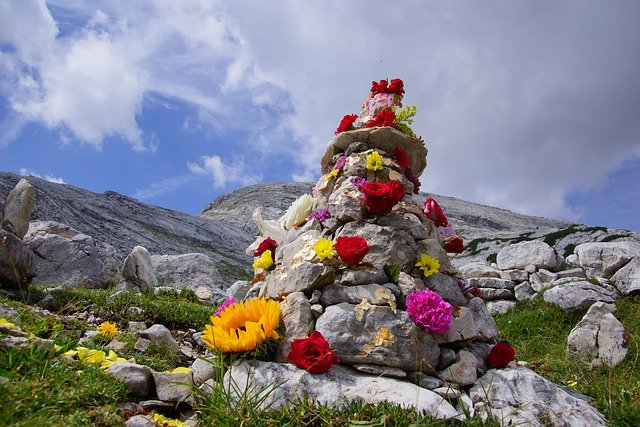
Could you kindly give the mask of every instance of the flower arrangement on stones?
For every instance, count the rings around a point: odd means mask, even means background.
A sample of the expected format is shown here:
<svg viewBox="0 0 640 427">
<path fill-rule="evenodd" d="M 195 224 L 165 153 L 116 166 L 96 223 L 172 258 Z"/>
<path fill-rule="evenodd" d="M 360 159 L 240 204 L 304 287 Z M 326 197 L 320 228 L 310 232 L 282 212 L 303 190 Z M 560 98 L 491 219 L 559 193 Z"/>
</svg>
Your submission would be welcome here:
<svg viewBox="0 0 640 427">
<path fill-rule="evenodd" d="M 405 87 L 401 79 L 374 81 L 360 113 L 344 116 L 321 161 L 322 176 L 313 188 L 312 196 L 299 198 L 278 221 L 262 220 L 258 209 L 254 217 L 262 234 L 246 253 L 254 256 L 254 268 L 257 273 L 245 301 L 225 301 L 206 329 L 204 338 L 207 345 L 225 352 L 247 352 L 259 345 L 260 340 L 282 338 L 274 361 L 290 363 L 313 374 L 324 374 L 337 362 L 369 374 L 394 376 L 409 380 L 417 371 L 465 388 L 476 375 L 476 366 L 506 366 L 513 359 L 504 344 L 494 345 L 491 356 L 485 360 L 487 343 L 496 344 L 497 328 L 485 306 L 479 289 L 468 285 L 451 264 L 448 253 L 461 253 L 465 243 L 454 231 L 443 210 L 433 198 L 427 198 L 421 207 L 407 193 L 419 191 L 419 176 L 426 166 L 426 147 L 409 126 L 416 112 L 415 106 L 400 110 Z M 282 310 L 273 308 L 268 321 L 247 317 L 255 311 L 244 307 L 260 295 L 260 306 L 281 303 Z M 449 369 L 458 359 L 476 356 L 484 360 Z M 276 332 L 280 321 L 283 333 Z"/>
</svg>

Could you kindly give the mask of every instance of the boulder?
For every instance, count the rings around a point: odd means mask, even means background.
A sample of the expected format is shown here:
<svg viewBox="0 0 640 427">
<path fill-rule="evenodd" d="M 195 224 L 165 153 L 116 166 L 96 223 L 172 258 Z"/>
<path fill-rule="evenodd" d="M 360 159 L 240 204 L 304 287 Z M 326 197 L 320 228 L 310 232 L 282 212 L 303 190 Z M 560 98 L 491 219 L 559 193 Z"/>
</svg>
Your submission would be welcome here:
<svg viewBox="0 0 640 427">
<path fill-rule="evenodd" d="M 474 354 L 465 350 L 460 350 L 458 353 L 458 360 L 448 367 L 437 374 L 438 378 L 446 382 L 456 384 L 462 387 L 470 385 L 476 382 L 477 378 L 477 360 Z"/>
<path fill-rule="evenodd" d="M 282 266 L 278 266 L 275 270 L 270 272 L 265 280 L 258 295 L 268 298 L 278 298 L 294 292 L 303 292 L 310 293 L 316 289 L 322 288 L 334 282 L 335 278 L 335 269 L 328 265 L 322 263 L 308 262 L 304 261 L 296 264 L 285 270 Z"/>
<path fill-rule="evenodd" d="M 375 306 L 364 300 L 358 305 L 343 303 L 326 307 L 325 312 L 317 319 L 316 328 L 325 338 L 336 355 L 345 363 L 382 365 L 399 368 L 406 371 L 421 370 L 426 373 L 433 373 L 438 360 L 439 348 L 430 334 L 426 333 L 415 324 L 406 313 L 386 306 Z"/>
<path fill-rule="evenodd" d="M 167 402 L 182 402 L 191 396 L 191 385 L 193 382 L 193 376 L 192 372 L 184 373 L 156 372 L 152 372 L 152 373 L 158 399 Z"/>
<path fill-rule="evenodd" d="M 32 221 L 24 240 L 37 256 L 35 260 L 38 268 L 38 275 L 34 283 L 65 285 L 72 287 L 103 288 L 116 284 L 121 278 L 120 270 L 121 260 L 112 246 L 106 243 L 100 242 L 64 224 L 52 221 Z"/>
<path fill-rule="evenodd" d="M 258 400 L 261 408 L 268 407 L 277 408 L 290 402 L 307 396 L 311 400 L 323 405 L 338 406 L 356 400 L 373 404 L 386 401 L 405 407 L 414 406 L 418 412 L 425 412 L 440 420 L 459 416 L 457 411 L 444 399 L 430 390 L 396 379 L 364 374 L 339 365 L 333 365 L 327 373 L 314 375 L 291 364 L 280 364 L 254 360 L 256 361 L 243 361 L 232 366 L 224 376 L 224 385 L 234 396 L 246 392 L 254 397 L 259 396 L 264 399 Z M 247 383 L 250 387 L 245 389 Z"/>
<path fill-rule="evenodd" d="M 501 425 L 554 426 L 606 426 L 606 418 L 587 402 L 570 394 L 559 386 L 547 380 L 527 368 L 507 369 L 498 370 L 492 369 L 475 383 L 469 392 L 475 410 L 482 416 L 489 416 L 499 420 Z"/>
<path fill-rule="evenodd" d="M 14 234 L 3 229 L 0 229 L 0 288 L 12 289 L 16 290 L 27 291 L 33 279 L 38 273 L 37 265 L 32 252 L 28 246 Z"/>
<path fill-rule="evenodd" d="M 223 281 L 216 267 L 216 263 L 208 256 L 200 253 L 189 253 L 191 254 L 173 255 L 151 255 L 151 264 L 157 280 L 159 284 L 172 286 L 173 288 L 196 290 L 203 287 L 211 289 L 212 299 L 222 299 L 225 295 Z"/>
<path fill-rule="evenodd" d="M 309 301 L 302 292 L 295 292 L 286 296 L 280 304 L 281 312 L 281 325 L 283 325 L 283 332 L 285 337 L 280 346 L 277 356 L 278 361 L 283 362 L 287 362 L 287 356 L 291 350 L 291 344 L 294 339 L 305 338 L 309 336 L 314 318 L 311 312 L 311 305 Z"/>
<path fill-rule="evenodd" d="M 619 292 L 623 295 L 627 296 L 630 295 L 636 295 L 640 294 L 640 257 L 635 257 L 628 263 L 617 271 L 611 278 Z"/>
<path fill-rule="evenodd" d="M 624 336 L 624 327 L 613 315 L 616 309 L 615 304 L 608 304 L 601 302 L 596 302 L 589 309 L 582 319 L 570 333 L 567 339 L 567 357 L 584 360 L 591 366 L 597 366 L 603 363 L 612 367 L 616 365 L 626 357 L 628 351 Z"/>
<path fill-rule="evenodd" d="M 604 242 L 584 243 L 577 246 L 574 252 L 578 259 L 579 266 L 585 270 L 588 277 L 602 277 L 609 278 L 618 270 L 634 258 L 640 258 L 640 243 L 631 241 L 618 241 L 614 242 Z"/>
<path fill-rule="evenodd" d="M 501 273 L 500 271 L 484 263 L 480 262 L 472 262 L 459 267 L 459 272 L 466 278 L 492 277 L 496 278 L 500 277 Z"/>
<path fill-rule="evenodd" d="M 147 340 L 151 343 L 162 344 L 166 345 L 168 349 L 177 354 L 180 350 L 179 346 L 177 342 L 173 337 L 170 330 L 163 325 L 159 324 L 155 324 L 150 327 L 138 333 L 139 337 Z"/>
<path fill-rule="evenodd" d="M 124 280 L 136 285 L 142 291 L 155 288 L 158 284 L 149 252 L 145 247 L 139 245 L 134 247 L 129 255 L 125 259 L 122 271 L 122 275 Z"/>
<path fill-rule="evenodd" d="M 106 373 L 114 377 L 127 386 L 133 395 L 133 396 L 145 398 L 150 396 L 151 389 L 153 382 L 152 370 L 146 366 L 133 363 L 123 362 L 114 362 L 107 368 Z"/>
<path fill-rule="evenodd" d="M 503 248 L 498 252 L 496 261 L 499 270 L 524 269 L 529 265 L 550 270 L 556 269 L 560 264 L 555 250 L 545 242 L 536 240 L 525 241 L 510 245 Z"/>
<path fill-rule="evenodd" d="M 498 315 L 505 314 L 515 309 L 516 301 L 500 300 L 498 301 L 490 301 L 486 303 L 487 309 L 493 316 Z"/>
<path fill-rule="evenodd" d="M 35 188 L 23 177 L 9 193 L 2 206 L 1 224 L 3 229 L 15 234 L 18 238 L 22 239 L 28 231 L 35 194 Z"/>
<path fill-rule="evenodd" d="M 619 295 L 616 289 L 611 286 L 602 284 L 597 285 L 585 280 L 580 280 L 572 282 L 565 283 L 552 287 L 544 292 L 543 297 L 545 301 L 556 305 L 570 312 L 574 311 L 587 310 L 590 306 L 596 302 L 612 303 L 616 301 Z"/>
</svg>

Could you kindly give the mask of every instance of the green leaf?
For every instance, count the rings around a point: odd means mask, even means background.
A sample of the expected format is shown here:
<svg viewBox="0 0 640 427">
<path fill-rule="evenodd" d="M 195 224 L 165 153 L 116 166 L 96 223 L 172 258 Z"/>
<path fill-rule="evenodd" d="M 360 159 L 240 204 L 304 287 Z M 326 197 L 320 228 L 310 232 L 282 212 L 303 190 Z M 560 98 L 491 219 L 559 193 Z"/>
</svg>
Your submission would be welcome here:
<svg viewBox="0 0 640 427">
<path fill-rule="evenodd" d="M 397 265 L 384 265 L 384 270 L 388 278 L 392 283 L 397 284 L 399 276 L 400 271 L 400 267 Z"/>
</svg>

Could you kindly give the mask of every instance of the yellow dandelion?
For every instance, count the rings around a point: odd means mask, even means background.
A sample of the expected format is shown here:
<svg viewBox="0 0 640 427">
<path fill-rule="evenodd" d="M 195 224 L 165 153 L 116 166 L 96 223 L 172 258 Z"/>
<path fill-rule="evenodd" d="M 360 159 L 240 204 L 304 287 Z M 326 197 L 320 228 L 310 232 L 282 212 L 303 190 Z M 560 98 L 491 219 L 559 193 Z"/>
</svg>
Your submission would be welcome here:
<svg viewBox="0 0 640 427">
<path fill-rule="evenodd" d="M 255 260 L 252 266 L 254 270 L 261 269 L 267 270 L 268 269 L 273 265 L 273 261 L 272 254 L 271 250 L 265 250 L 260 256 L 260 257 Z"/>
<path fill-rule="evenodd" d="M 414 265 L 421 269 L 425 277 L 428 277 L 438 272 L 440 267 L 439 261 L 437 259 L 433 258 L 428 255 L 424 253 L 420 255 L 420 261 Z"/>
<path fill-rule="evenodd" d="M 118 332 L 115 322 L 105 321 L 99 325 L 97 329 L 101 335 L 102 335 L 108 338 L 113 338 Z"/>
<path fill-rule="evenodd" d="M 383 170 L 382 158 L 378 151 L 374 150 L 374 151 L 366 156 L 366 161 L 367 163 L 366 168 L 371 171 Z"/>
<path fill-rule="evenodd" d="M 260 298 L 236 303 L 228 307 L 218 316 L 211 316 L 211 324 L 206 325 L 202 338 L 210 348 L 219 350 L 225 353 L 234 353 L 251 351 L 255 349 L 268 339 L 279 339 L 280 337 L 276 330 L 280 322 L 280 305 L 277 301 Z"/>
<path fill-rule="evenodd" d="M 321 238 L 314 244 L 313 249 L 318 257 L 323 260 L 326 259 L 332 259 L 335 254 L 335 250 L 333 247 L 333 242 L 330 238 Z"/>
</svg>

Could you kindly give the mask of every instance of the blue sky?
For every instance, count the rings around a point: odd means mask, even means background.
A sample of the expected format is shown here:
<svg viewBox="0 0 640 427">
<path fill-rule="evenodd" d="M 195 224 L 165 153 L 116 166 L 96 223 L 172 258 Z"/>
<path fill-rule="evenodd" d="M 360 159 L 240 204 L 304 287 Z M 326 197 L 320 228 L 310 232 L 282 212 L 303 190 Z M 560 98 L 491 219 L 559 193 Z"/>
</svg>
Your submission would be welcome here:
<svg viewBox="0 0 640 427">
<path fill-rule="evenodd" d="M 313 182 L 319 177 L 319 160 L 342 115 L 358 112 L 372 80 L 400 77 L 405 81 L 405 103 L 419 107 L 413 129 L 425 139 L 429 150 L 428 167 L 421 178 L 423 190 L 535 215 L 640 231 L 640 3 L 633 1 L 551 1 L 473 2 L 405 1 L 395 8 L 382 1 L 323 2 L 261 1 L 47 1 L 0 1 L 0 170 L 56 180 L 98 192 L 114 190 L 145 202 L 194 214 L 218 196 L 250 183 L 301 180 Z"/>
</svg>

